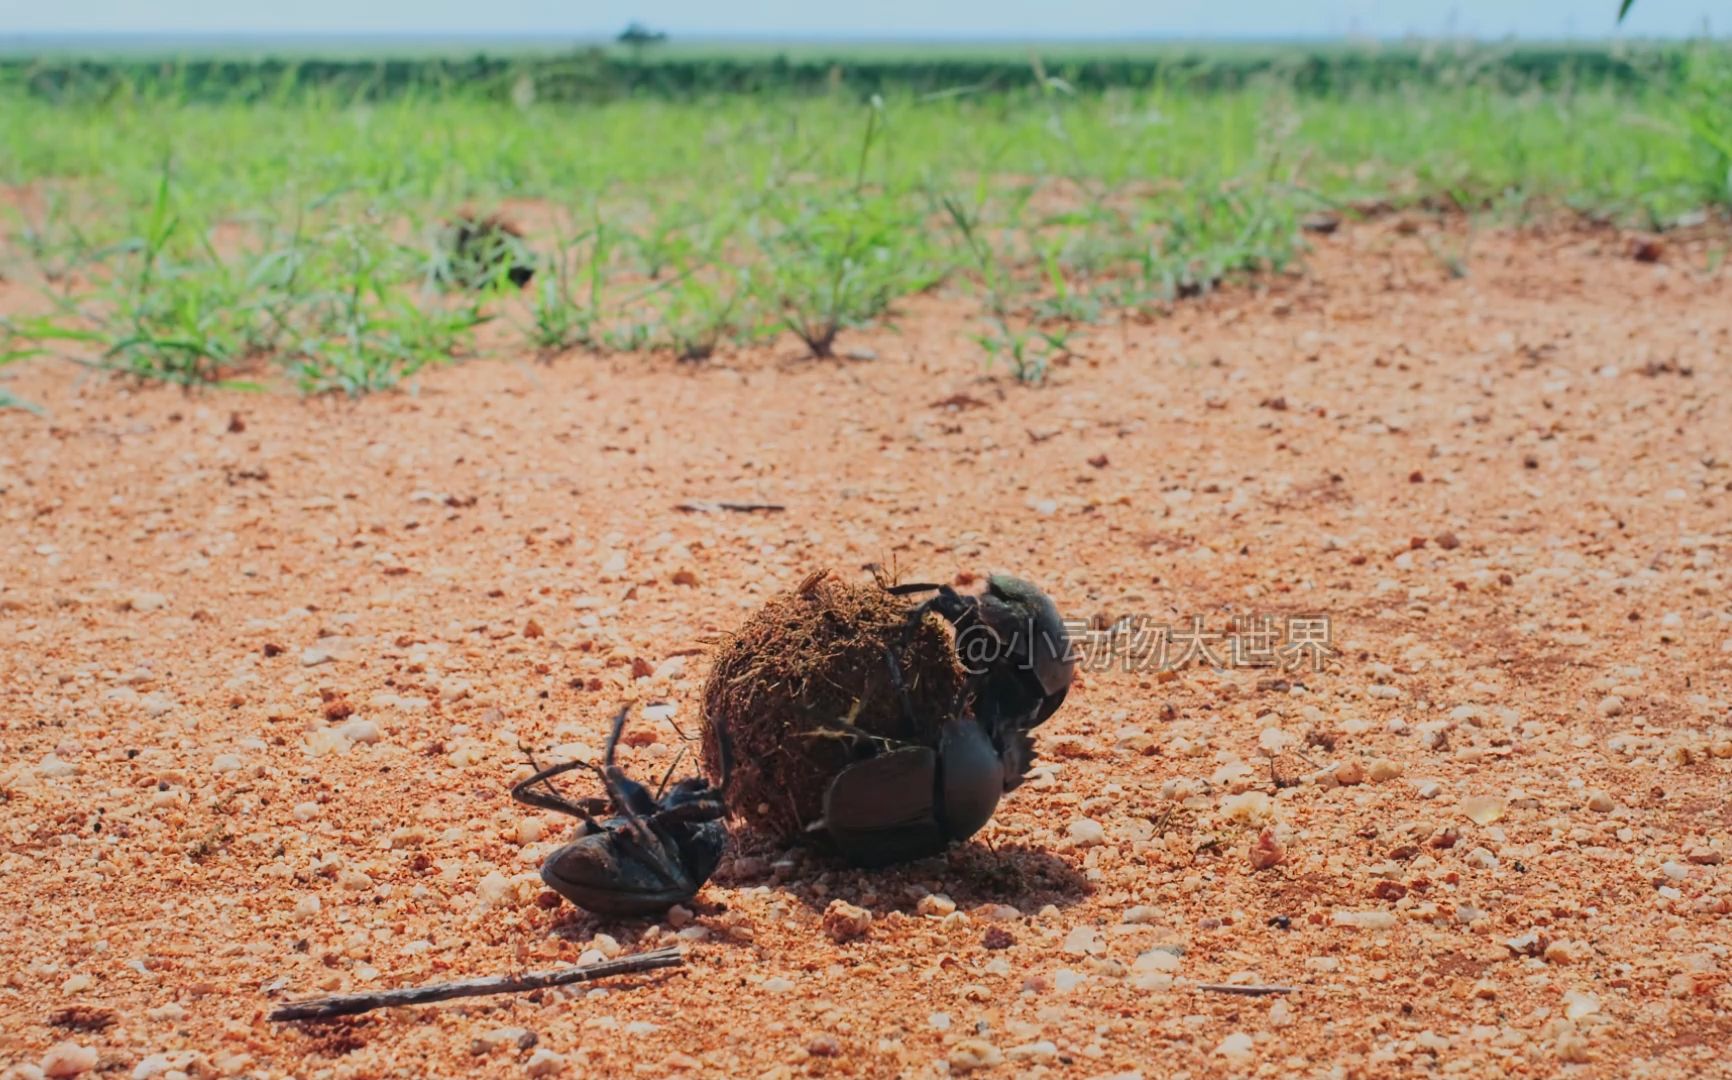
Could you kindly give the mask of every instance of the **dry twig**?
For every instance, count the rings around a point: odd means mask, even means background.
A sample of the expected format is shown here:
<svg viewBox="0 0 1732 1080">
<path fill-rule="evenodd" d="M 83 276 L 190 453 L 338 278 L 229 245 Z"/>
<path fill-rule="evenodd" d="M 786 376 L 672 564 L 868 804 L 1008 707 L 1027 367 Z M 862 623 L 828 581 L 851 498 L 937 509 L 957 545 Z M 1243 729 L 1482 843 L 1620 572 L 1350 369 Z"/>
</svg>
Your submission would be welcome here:
<svg viewBox="0 0 1732 1080">
<path fill-rule="evenodd" d="M 550 971 L 432 984 L 419 987 L 336 995 L 286 1004 L 272 1011 L 268 1018 L 273 1021 L 298 1021 L 327 1019 L 358 1014 L 382 1008 L 429 1003 L 467 997 L 523 992 L 682 965 L 685 957 L 677 947 L 668 947 L 615 959 Z"/>
</svg>

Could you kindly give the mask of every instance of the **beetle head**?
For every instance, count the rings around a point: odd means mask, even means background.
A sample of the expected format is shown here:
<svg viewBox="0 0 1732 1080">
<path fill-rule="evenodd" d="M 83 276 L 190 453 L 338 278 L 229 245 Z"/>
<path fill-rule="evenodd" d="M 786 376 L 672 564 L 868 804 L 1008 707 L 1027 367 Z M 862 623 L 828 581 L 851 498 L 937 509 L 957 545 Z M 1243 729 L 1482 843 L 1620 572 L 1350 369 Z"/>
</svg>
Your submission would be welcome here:
<svg viewBox="0 0 1732 1080">
<path fill-rule="evenodd" d="M 1067 691 L 1074 675 L 1075 662 L 1063 620 L 1053 600 L 1032 583 L 1009 574 L 994 573 L 989 576 L 987 592 L 981 599 L 983 618 L 1005 637 L 1014 636 L 1019 646 L 1016 660 L 1028 667 L 1048 700 Z"/>
</svg>

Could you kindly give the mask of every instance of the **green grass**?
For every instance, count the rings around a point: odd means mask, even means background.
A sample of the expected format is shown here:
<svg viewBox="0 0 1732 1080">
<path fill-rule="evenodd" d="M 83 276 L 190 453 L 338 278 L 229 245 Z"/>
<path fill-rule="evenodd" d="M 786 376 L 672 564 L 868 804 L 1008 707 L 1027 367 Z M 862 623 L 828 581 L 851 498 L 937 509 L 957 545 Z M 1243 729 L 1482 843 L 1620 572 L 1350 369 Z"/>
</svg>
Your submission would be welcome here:
<svg viewBox="0 0 1732 1080">
<path fill-rule="evenodd" d="M 363 393 L 391 386 L 426 366 L 477 353 L 477 327 L 498 321 L 489 348 L 538 354 L 650 349 L 697 361 L 725 345 L 782 338 L 824 357 L 854 328 L 892 321 L 905 297 L 938 288 L 977 296 L 983 361 L 1035 382 L 1097 324 L 1131 310 L 1154 311 L 1241 274 L 1281 271 L 1301 259 L 1304 216 L 1364 204 L 1444 203 L 1513 220 L 1563 208 L 1658 229 L 1701 209 L 1732 206 L 1732 65 L 1723 51 L 1700 50 L 1683 61 L 1681 81 L 1647 89 L 1603 85 L 1510 89 L 1504 78 L 1316 95 L 1274 78 L 1218 94 L 1156 87 L 1080 94 L 1058 77 L 1030 75 L 1015 89 L 860 100 L 844 95 L 761 94 L 704 100 L 631 99 L 581 107 L 424 91 L 356 105 L 329 92 L 224 104 L 187 101 L 144 86 L 99 102 L 55 102 L 18 91 L 0 92 L 0 181 L 19 189 L 0 211 L 0 273 L 42 288 L 54 314 L 0 324 L 0 346 L 49 352 L 183 385 L 290 381 L 309 392 Z M 501 280 L 475 292 L 441 287 L 439 233 L 459 211 L 500 209 L 524 227 L 540 271 L 521 293 Z"/>
</svg>

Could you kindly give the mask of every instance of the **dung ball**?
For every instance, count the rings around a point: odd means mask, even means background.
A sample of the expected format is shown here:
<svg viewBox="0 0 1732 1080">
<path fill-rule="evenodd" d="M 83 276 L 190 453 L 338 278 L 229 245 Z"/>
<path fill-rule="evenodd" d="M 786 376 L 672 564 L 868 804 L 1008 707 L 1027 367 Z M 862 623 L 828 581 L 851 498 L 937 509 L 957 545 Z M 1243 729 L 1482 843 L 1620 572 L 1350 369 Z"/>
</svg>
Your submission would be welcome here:
<svg viewBox="0 0 1732 1080">
<path fill-rule="evenodd" d="M 792 590 L 772 598 L 719 646 L 703 694 L 703 763 L 710 780 L 720 788 L 728 809 L 754 829 L 786 842 L 798 838 L 823 815 L 823 796 L 834 776 L 852 762 L 874 752 L 873 739 L 937 747 L 942 722 L 957 706 L 965 679 L 949 624 L 936 615 L 912 618 L 909 603 L 874 582 L 853 583 L 819 571 Z M 887 655 L 894 655 L 910 708 L 900 699 Z"/>
</svg>

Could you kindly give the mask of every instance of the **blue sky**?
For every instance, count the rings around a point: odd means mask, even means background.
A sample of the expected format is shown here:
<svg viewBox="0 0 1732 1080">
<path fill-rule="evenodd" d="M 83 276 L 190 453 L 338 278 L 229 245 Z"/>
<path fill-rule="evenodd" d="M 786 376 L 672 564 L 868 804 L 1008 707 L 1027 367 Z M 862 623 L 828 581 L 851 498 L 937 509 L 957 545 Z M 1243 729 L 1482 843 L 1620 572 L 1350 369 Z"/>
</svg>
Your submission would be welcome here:
<svg viewBox="0 0 1732 1080">
<path fill-rule="evenodd" d="M 634 0 L 289 0 L 0 0 L 0 36 L 34 33 L 362 33 L 602 36 L 636 19 L 679 36 L 1052 38 L 1057 37 L 1401 36 L 1412 33 L 1534 37 L 1603 36 L 1614 32 L 1616 0 L 1213 0 L 1174 3 L 1153 0 L 891 0 L 846 5 L 822 0 Z M 1712 31 L 1724 36 L 1732 14 L 1724 0 L 1638 0 L 1624 31 L 1632 35 L 1683 36 L 1699 32 L 1712 9 L 1721 14 Z"/>
</svg>

